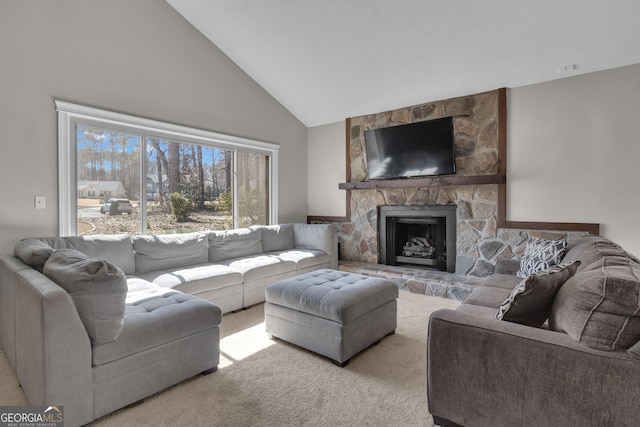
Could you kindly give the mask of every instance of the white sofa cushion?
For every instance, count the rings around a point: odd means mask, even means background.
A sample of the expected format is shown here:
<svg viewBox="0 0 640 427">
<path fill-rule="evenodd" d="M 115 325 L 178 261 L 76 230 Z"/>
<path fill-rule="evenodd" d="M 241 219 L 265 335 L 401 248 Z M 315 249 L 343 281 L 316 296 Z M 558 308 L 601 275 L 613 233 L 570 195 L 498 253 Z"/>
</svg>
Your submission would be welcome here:
<svg viewBox="0 0 640 427">
<path fill-rule="evenodd" d="M 128 234 L 118 234 L 116 235 L 100 235 L 80 236 L 52 237 L 38 238 L 54 249 L 75 249 L 84 254 L 92 258 L 105 260 L 118 267 L 126 274 L 135 274 L 135 263 L 133 249 L 131 239 Z"/>
<path fill-rule="evenodd" d="M 331 254 L 333 250 L 333 227 L 329 224 L 308 224 L 296 223 L 294 226 L 294 247 L 304 249 L 313 249 L 320 250 L 328 254 Z"/>
<path fill-rule="evenodd" d="M 295 262 L 296 264 L 296 269 L 299 270 L 311 267 L 330 263 L 330 256 L 321 250 L 303 249 L 290 249 L 292 250 L 270 252 L 270 254 L 275 255 L 282 259 Z"/>
<path fill-rule="evenodd" d="M 296 263 L 290 260 L 286 260 L 273 255 L 256 255 L 252 256 L 221 261 L 221 263 L 231 267 L 239 271 L 243 274 L 245 283 L 251 281 L 288 272 L 292 272 L 296 270 Z"/>
<path fill-rule="evenodd" d="M 134 274 L 135 270 L 135 262 L 133 248 L 131 239 L 128 234 L 119 234 L 115 235 L 76 236 L 65 237 L 65 240 L 75 249 L 92 258 L 101 259 L 106 260 L 120 268 L 126 274 Z"/>
<path fill-rule="evenodd" d="M 138 276 L 142 279 L 146 280 L 164 288 L 170 288 L 193 294 L 197 294 L 234 285 L 242 284 L 243 280 L 242 273 L 232 267 L 216 264 L 203 264 L 200 265 L 143 273 Z"/>
<path fill-rule="evenodd" d="M 160 235 L 138 235 L 133 238 L 133 248 L 135 253 L 136 273 L 144 273 L 172 268 L 189 266 L 206 263 L 208 262 L 208 247 L 207 234 L 203 232 L 195 232 L 195 233 Z"/>
<path fill-rule="evenodd" d="M 264 252 L 280 251 L 294 248 L 294 233 L 293 224 L 281 224 L 283 225 L 261 226 L 252 226 L 251 228 L 261 230 L 262 236 L 262 247 Z"/>
<path fill-rule="evenodd" d="M 263 253 L 262 242 L 262 234 L 260 229 L 243 228 L 239 229 L 220 231 L 213 231 L 209 233 L 209 262 L 217 262 L 229 259 L 255 255 Z"/>
</svg>

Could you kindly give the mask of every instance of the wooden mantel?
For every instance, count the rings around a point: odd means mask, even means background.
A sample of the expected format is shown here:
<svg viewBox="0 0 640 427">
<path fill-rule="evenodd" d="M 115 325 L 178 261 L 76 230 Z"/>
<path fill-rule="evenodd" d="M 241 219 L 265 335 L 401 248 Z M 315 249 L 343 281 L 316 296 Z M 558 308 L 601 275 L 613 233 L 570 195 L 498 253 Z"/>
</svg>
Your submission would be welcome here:
<svg viewBox="0 0 640 427">
<path fill-rule="evenodd" d="M 384 180 L 375 180 L 356 182 L 339 183 L 339 189 L 349 190 L 368 189 L 391 188 L 423 187 L 432 186 L 471 185 L 498 184 L 502 184 L 506 182 L 506 176 L 503 174 L 496 174 L 492 175 L 482 175 L 466 176 L 450 175 L 419 178 Z"/>
</svg>

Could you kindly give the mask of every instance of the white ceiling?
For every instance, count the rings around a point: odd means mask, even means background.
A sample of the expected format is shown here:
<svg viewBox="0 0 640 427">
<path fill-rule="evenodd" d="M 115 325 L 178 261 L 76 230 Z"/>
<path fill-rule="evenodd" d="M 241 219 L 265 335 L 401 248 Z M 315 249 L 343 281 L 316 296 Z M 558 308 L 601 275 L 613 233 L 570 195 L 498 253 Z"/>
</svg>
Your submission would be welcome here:
<svg viewBox="0 0 640 427">
<path fill-rule="evenodd" d="M 341 121 L 346 118 L 506 87 L 517 87 L 605 69 L 640 63 L 640 0 L 268 0 L 165 0 L 301 121 L 308 127 Z"/>
</svg>

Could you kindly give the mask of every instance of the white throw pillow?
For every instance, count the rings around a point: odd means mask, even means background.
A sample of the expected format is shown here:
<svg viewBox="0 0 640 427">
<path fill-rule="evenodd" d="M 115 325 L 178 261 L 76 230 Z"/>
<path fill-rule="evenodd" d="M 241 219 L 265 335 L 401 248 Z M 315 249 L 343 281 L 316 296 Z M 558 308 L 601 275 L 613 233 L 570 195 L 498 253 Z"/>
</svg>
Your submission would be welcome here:
<svg viewBox="0 0 640 427">
<path fill-rule="evenodd" d="M 552 266 L 559 264 L 564 256 L 567 244 L 566 240 L 547 240 L 535 237 L 529 237 L 524 254 L 521 260 L 520 267 L 516 275 L 521 278 L 526 278 L 530 275 L 539 271 L 547 269 Z"/>
</svg>

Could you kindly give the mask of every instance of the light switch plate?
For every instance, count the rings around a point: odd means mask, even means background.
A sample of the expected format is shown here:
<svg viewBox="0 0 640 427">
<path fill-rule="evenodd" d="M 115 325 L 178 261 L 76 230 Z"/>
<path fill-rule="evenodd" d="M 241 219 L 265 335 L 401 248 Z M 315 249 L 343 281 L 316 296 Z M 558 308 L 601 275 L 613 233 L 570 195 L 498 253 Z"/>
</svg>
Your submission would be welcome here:
<svg viewBox="0 0 640 427">
<path fill-rule="evenodd" d="M 35 208 L 38 209 L 45 209 L 45 202 L 46 200 L 44 195 L 36 195 L 35 198 Z"/>
</svg>

